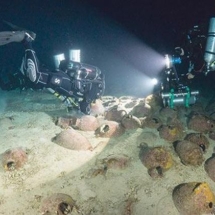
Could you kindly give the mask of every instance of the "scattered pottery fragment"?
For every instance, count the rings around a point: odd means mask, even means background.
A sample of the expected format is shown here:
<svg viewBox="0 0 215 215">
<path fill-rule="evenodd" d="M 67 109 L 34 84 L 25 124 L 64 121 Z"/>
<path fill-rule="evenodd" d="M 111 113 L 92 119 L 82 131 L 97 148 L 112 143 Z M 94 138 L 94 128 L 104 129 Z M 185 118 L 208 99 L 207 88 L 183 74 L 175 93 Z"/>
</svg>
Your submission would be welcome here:
<svg viewBox="0 0 215 215">
<path fill-rule="evenodd" d="M 114 155 L 110 155 L 103 159 L 102 159 L 101 163 L 107 168 L 107 170 L 111 168 L 112 169 L 124 169 L 128 166 L 130 162 L 130 158 L 126 155 L 118 154 L 112 154 Z"/>
<path fill-rule="evenodd" d="M 180 124 L 172 124 L 170 125 L 163 125 L 158 128 L 159 133 L 160 137 L 166 140 L 166 141 L 173 142 L 181 139 L 184 135 L 185 134 L 183 128 Z"/>
<path fill-rule="evenodd" d="M 105 175 L 108 170 L 111 169 L 122 170 L 126 168 L 130 163 L 130 159 L 127 155 L 119 154 L 112 154 L 114 155 L 110 155 L 105 158 L 97 160 L 96 163 L 96 165 L 91 169 L 90 170 L 88 174 L 91 177 L 95 177 L 98 175 Z"/>
<path fill-rule="evenodd" d="M 133 108 L 133 110 L 129 113 L 137 117 L 143 117 L 148 116 L 150 115 L 152 111 L 150 105 L 146 103 L 144 102 L 146 101 L 143 101 L 141 102 Z"/>
<path fill-rule="evenodd" d="M 92 147 L 90 143 L 87 139 L 86 137 L 85 137 L 76 130 L 72 129 L 74 128 L 69 128 L 56 135 L 52 140 L 55 143 L 68 149 L 75 150 L 92 150 Z"/>
<path fill-rule="evenodd" d="M 28 158 L 26 151 L 21 148 L 15 148 L 13 149 L 9 149 L 5 151 L 2 155 L 2 164 L 5 170 L 9 171 L 13 171 L 13 170 L 21 168 L 26 162 L 27 162 Z"/>
<path fill-rule="evenodd" d="M 146 126 L 146 118 L 148 117 L 140 117 L 139 119 L 141 123 L 141 128 L 145 128 Z"/>
<path fill-rule="evenodd" d="M 115 106 L 118 106 L 119 104 L 119 98 L 112 96 L 102 96 L 102 98 L 103 106 L 107 109 L 109 109 Z"/>
<path fill-rule="evenodd" d="M 70 126 L 72 119 L 67 117 L 58 117 L 56 121 L 56 125 L 62 128 L 68 128 Z"/>
<path fill-rule="evenodd" d="M 209 146 L 209 142 L 207 138 L 204 134 L 200 133 L 191 133 L 187 135 L 186 134 L 185 140 L 192 142 L 198 145 L 203 151 L 203 152 L 207 152 L 205 151 L 207 150 Z"/>
<path fill-rule="evenodd" d="M 71 213 L 75 208 L 78 212 L 79 210 L 77 206 L 76 206 L 75 202 L 72 197 L 66 194 L 60 193 L 55 193 L 48 197 L 43 200 L 41 207 L 41 213 L 44 215 L 48 214 L 51 215 L 62 215 L 71 214 Z"/>
<path fill-rule="evenodd" d="M 126 103 L 124 107 L 127 108 L 132 108 L 138 104 L 138 101 L 137 100 L 133 100 L 128 103 Z"/>
<path fill-rule="evenodd" d="M 126 114 L 122 119 L 121 124 L 122 122 L 123 127 L 125 127 L 125 129 L 136 129 L 141 127 L 141 123 L 140 119 L 135 116 L 128 114 Z"/>
<path fill-rule="evenodd" d="M 130 96 L 122 96 L 120 97 L 119 98 L 119 103 L 118 107 L 121 108 L 123 107 L 127 109 L 132 109 L 135 105 L 139 103 L 140 100 L 136 97 Z"/>
<path fill-rule="evenodd" d="M 215 121 L 211 119 L 206 116 L 199 114 L 195 114 L 189 119 L 188 124 L 188 128 L 201 133 L 207 133 L 211 131 L 214 131 L 215 127 Z"/>
<path fill-rule="evenodd" d="M 178 185 L 173 191 L 173 200 L 176 207 L 180 214 L 185 215 L 197 215 L 210 214 L 214 214 L 215 210 L 214 211 L 215 197 L 211 190 L 209 186 L 206 182 L 189 182 L 191 183 L 186 183 Z"/>
<path fill-rule="evenodd" d="M 91 110 L 90 115 L 95 116 L 99 116 L 104 115 L 105 109 L 103 105 L 101 100 L 99 99 L 97 99 L 93 102 L 92 102 L 90 106 Z"/>
<path fill-rule="evenodd" d="M 95 136 L 100 137 L 105 137 L 109 138 L 112 137 L 116 137 L 120 136 L 125 132 L 125 128 L 119 123 L 114 121 L 106 121 L 105 123 L 101 125 L 97 130 L 96 128 L 95 135 Z"/>
<path fill-rule="evenodd" d="M 181 141 L 178 141 L 175 148 L 176 152 L 180 158 L 182 163 L 186 165 L 189 165 L 198 166 L 202 164 L 204 160 L 203 154 L 203 150 L 195 143 L 185 140 Z"/>
<path fill-rule="evenodd" d="M 123 96 L 119 97 L 120 104 L 121 103 L 127 103 L 129 101 L 134 101 L 138 98 L 131 96 Z"/>
<path fill-rule="evenodd" d="M 93 178 L 99 175 L 101 175 L 105 176 L 107 171 L 107 170 L 106 166 L 101 164 L 102 165 L 98 165 L 90 169 L 88 173 L 88 177 L 91 177 L 89 178 L 93 177 Z"/>
<path fill-rule="evenodd" d="M 214 181 L 215 181 L 215 156 L 213 153 L 212 157 L 211 157 L 208 159 L 206 161 L 204 165 L 205 170 L 210 178 Z"/>
<path fill-rule="evenodd" d="M 111 108 L 107 111 L 106 111 L 104 115 L 106 120 L 112 121 L 121 122 L 121 121 L 124 116 L 125 115 L 127 114 L 126 110 L 122 109 L 118 109 L 118 106 L 115 106 Z"/>
<path fill-rule="evenodd" d="M 140 159 L 145 167 L 148 169 L 148 172 L 151 177 L 154 178 L 162 177 L 164 172 L 168 170 L 173 164 L 172 156 L 170 154 L 164 147 L 147 147 L 149 146 L 145 143 L 142 143 L 140 146 L 140 151 L 139 155 Z"/>
<path fill-rule="evenodd" d="M 146 103 L 149 104 L 153 111 L 154 112 L 160 109 L 161 107 L 162 101 L 161 97 L 159 93 L 156 94 L 155 92 L 154 94 L 152 94 L 146 97 L 145 100 Z"/>
</svg>

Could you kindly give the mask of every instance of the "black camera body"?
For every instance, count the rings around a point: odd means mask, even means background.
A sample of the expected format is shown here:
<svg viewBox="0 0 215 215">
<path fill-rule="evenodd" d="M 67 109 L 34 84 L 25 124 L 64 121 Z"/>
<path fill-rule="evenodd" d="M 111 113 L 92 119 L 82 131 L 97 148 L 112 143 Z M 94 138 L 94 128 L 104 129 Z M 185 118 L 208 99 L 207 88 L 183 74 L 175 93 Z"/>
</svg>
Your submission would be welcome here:
<svg viewBox="0 0 215 215">
<path fill-rule="evenodd" d="M 59 65 L 59 69 L 65 72 L 70 78 L 74 91 L 77 92 L 77 97 L 82 97 L 89 103 L 94 100 L 97 99 L 103 95 L 105 87 L 105 79 L 104 74 L 102 74 L 99 68 L 94 66 L 74 61 L 70 60 L 62 60 Z"/>
</svg>

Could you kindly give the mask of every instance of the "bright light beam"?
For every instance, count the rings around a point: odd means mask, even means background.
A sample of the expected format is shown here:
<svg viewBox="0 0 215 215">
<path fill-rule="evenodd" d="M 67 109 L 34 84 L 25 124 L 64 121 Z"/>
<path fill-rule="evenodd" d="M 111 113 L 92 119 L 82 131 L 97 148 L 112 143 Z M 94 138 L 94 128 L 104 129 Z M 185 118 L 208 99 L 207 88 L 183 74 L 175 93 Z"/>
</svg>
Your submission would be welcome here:
<svg viewBox="0 0 215 215">
<path fill-rule="evenodd" d="M 156 78 L 152 78 L 151 81 L 153 85 L 157 85 L 158 84 L 158 80 Z"/>
<path fill-rule="evenodd" d="M 122 93 L 126 93 L 128 88 L 130 92 L 134 91 L 137 92 L 138 96 L 145 94 L 145 90 L 150 94 L 153 92 L 154 86 L 152 83 L 151 79 L 158 77 L 160 72 L 165 68 L 165 57 L 138 39 L 133 35 L 127 32 L 123 29 L 118 26 L 105 25 L 106 32 L 111 32 L 109 40 L 103 41 L 102 45 L 104 50 L 108 51 L 112 54 L 107 57 L 111 59 L 111 55 L 112 55 L 112 59 L 109 66 L 111 65 L 115 65 L 106 76 L 107 80 L 108 80 L 110 74 L 110 82 L 111 86 L 118 75 L 119 76 L 119 80 L 126 87 L 126 92 L 121 86 L 117 86 L 121 92 Z M 111 70 L 115 70 L 116 72 L 113 74 Z M 138 85 L 140 89 L 135 89 Z M 150 88 L 150 92 L 146 87 Z M 107 86 L 109 85 L 108 81 L 106 85 Z M 127 79 L 129 81 L 127 84 Z M 111 43 L 108 41 L 112 41 Z"/>
<path fill-rule="evenodd" d="M 131 92 L 137 92 L 138 96 L 142 96 L 147 91 L 146 86 L 154 86 L 149 84 L 152 78 L 158 77 L 158 74 L 165 68 L 165 60 L 164 56 L 156 51 L 132 34 L 125 29 L 113 20 L 103 15 L 92 10 L 93 22 L 93 32 L 91 23 L 88 25 L 84 24 L 84 29 L 87 30 L 87 40 L 84 47 L 93 50 L 89 56 L 95 56 L 93 61 L 89 60 L 88 62 L 97 65 L 105 73 L 106 79 L 106 93 L 108 94 L 117 93 L 123 95 L 134 94 Z M 153 87 L 148 87 L 151 88 L 151 94 L 153 91 Z"/>
</svg>

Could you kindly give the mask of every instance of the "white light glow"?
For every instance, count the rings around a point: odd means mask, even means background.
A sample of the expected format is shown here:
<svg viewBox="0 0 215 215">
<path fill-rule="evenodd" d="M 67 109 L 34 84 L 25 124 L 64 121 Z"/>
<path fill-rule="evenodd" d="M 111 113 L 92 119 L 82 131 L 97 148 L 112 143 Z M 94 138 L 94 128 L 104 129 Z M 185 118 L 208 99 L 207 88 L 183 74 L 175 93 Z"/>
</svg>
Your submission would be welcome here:
<svg viewBox="0 0 215 215">
<path fill-rule="evenodd" d="M 170 68 L 170 63 L 171 61 L 169 55 L 165 55 L 165 64 L 167 68 Z"/>
<path fill-rule="evenodd" d="M 62 52 L 62 54 L 55 55 L 54 58 L 55 67 L 56 69 L 59 68 L 60 62 L 63 60 L 65 60 L 65 56 Z"/>
<path fill-rule="evenodd" d="M 153 85 L 154 85 L 158 84 L 158 80 L 155 78 L 154 77 L 151 81 Z"/>
<path fill-rule="evenodd" d="M 69 52 L 69 56 L 70 60 L 77 62 L 80 62 L 81 61 L 80 57 L 81 59 L 80 55 L 80 51 L 82 50 L 76 49 L 78 50 L 71 49 Z"/>
</svg>

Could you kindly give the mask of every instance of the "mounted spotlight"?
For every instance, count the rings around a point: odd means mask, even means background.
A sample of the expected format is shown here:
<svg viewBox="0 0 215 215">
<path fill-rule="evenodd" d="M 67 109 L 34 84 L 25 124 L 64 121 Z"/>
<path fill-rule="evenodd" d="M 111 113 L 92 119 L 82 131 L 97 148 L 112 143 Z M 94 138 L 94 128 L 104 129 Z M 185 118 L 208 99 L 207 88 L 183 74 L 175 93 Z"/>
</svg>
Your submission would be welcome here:
<svg viewBox="0 0 215 215">
<path fill-rule="evenodd" d="M 154 79 L 151 79 L 151 81 L 153 85 L 157 85 L 158 84 L 158 80 L 156 78 L 152 78 Z"/>
<path fill-rule="evenodd" d="M 79 49 L 72 49 L 70 50 L 69 51 L 69 57 L 71 61 L 79 62 L 80 64 L 81 58 L 81 50 Z"/>
<path fill-rule="evenodd" d="M 169 69 L 173 67 L 173 65 L 178 64 L 182 63 L 181 62 L 181 58 L 180 57 L 176 57 L 166 54 L 165 57 L 165 64 L 167 69 Z"/>
<path fill-rule="evenodd" d="M 70 49 L 69 52 L 69 60 L 73 62 L 77 62 L 80 63 L 81 59 L 81 50 L 79 49 Z M 66 59 L 65 56 L 65 54 L 63 53 L 55 55 L 54 54 L 54 58 L 55 68 L 58 69 L 61 62 L 62 61 Z"/>
<path fill-rule="evenodd" d="M 55 68 L 58 69 L 61 61 L 64 60 L 65 60 L 65 56 L 63 53 L 61 54 L 54 55 L 54 58 Z"/>
</svg>

